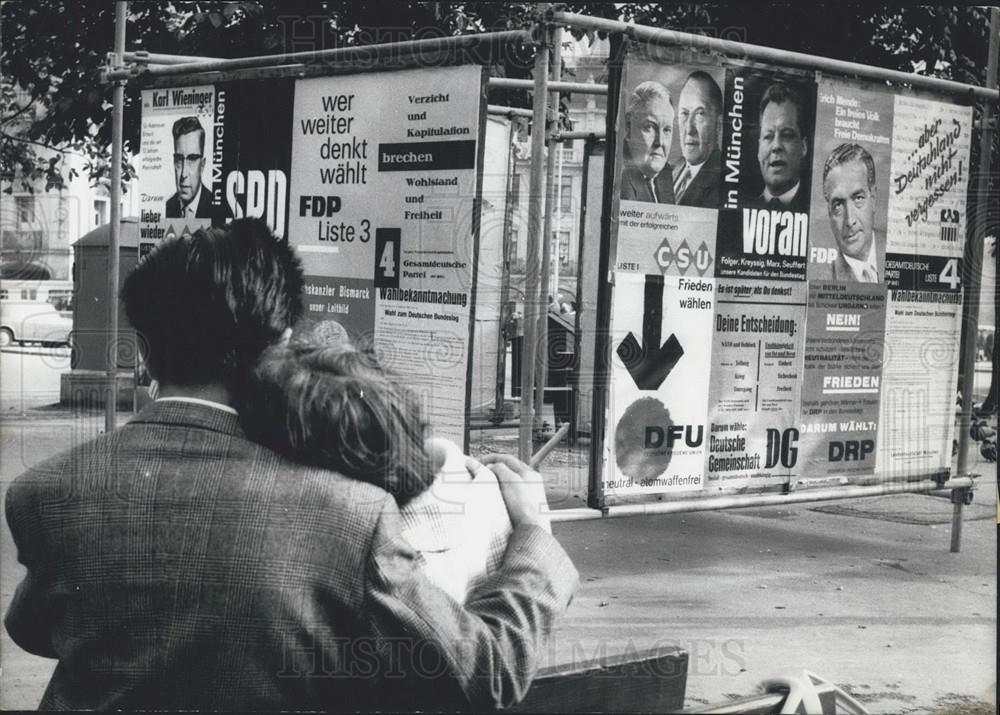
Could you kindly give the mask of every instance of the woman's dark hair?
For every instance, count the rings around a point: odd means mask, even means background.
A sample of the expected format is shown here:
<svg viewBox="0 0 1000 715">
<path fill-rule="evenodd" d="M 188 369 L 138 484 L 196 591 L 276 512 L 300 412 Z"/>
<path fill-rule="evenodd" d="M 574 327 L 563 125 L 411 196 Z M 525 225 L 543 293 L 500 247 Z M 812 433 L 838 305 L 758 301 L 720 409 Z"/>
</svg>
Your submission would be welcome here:
<svg viewBox="0 0 1000 715">
<path fill-rule="evenodd" d="M 424 448 L 427 425 L 416 397 L 380 368 L 374 356 L 343 343 L 331 345 L 308 336 L 266 349 L 244 392 L 240 415 L 248 437 L 293 460 L 334 471 L 384 488 L 402 505 L 429 487 L 434 477 L 434 464 Z"/>
</svg>

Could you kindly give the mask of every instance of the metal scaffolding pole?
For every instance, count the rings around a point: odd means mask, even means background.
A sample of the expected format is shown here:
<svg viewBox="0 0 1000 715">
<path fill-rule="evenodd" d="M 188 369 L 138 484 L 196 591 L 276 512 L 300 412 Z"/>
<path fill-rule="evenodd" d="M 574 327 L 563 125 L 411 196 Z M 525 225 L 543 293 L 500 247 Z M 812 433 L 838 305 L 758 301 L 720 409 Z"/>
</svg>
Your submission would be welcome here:
<svg viewBox="0 0 1000 715">
<path fill-rule="evenodd" d="M 524 29 L 499 32 L 357 46 L 314 51 L 258 56 L 244 58 L 212 60 L 152 66 L 141 70 L 141 75 L 147 77 L 163 77 L 212 72 L 225 72 L 237 70 L 319 62 L 331 63 L 355 60 L 373 61 L 386 56 L 395 57 L 408 56 L 454 49 L 467 49 L 485 45 L 532 41 L 531 33 Z M 136 75 L 135 68 L 114 70 L 107 74 L 106 80 L 129 79 Z"/>
<path fill-rule="evenodd" d="M 538 317 L 540 310 L 538 291 L 539 287 L 539 237 L 542 227 L 542 208 L 544 172 L 543 161 L 548 93 L 549 35 L 547 28 L 541 27 L 536 50 L 534 69 L 534 81 L 530 185 L 528 211 L 528 236 L 527 241 L 524 308 L 524 337 L 522 342 L 519 444 L 519 458 L 526 463 L 530 460 L 532 453 L 534 414 L 535 352 L 536 348 Z"/>
<path fill-rule="evenodd" d="M 584 83 L 557 81 L 550 81 L 547 91 L 552 92 L 606 95 L 609 87 L 605 84 Z M 489 88 L 518 89 L 532 90 L 534 85 L 532 80 L 490 77 L 488 81 Z"/>
<path fill-rule="evenodd" d="M 975 383 L 975 359 L 978 315 L 979 311 L 984 241 L 988 228 L 986 208 L 990 203 L 989 188 L 990 171 L 992 164 L 992 145 L 994 109 L 992 102 L 987 102 L 983 108 L 978 181 L 976 196 L 978 208 L 976 225 L 967 228 L 967 232 L 972 234 L 966 252 L 967 264 L 964 274 L 963 329 L 966 337 L 965 352 L 961 355 L 962 385 L 962 408 L 959 423 L 959 448 L 956 472 L 960 476 L 965 476 L 968 468 L 968 455 Z M 987 61 L 987 88 L 997 87 L 997 70 L 998 36 L 1000 32 L 1000 10 L 993 8 L 991 12 L 989 49 Z M 961 544 L 963 506 L 966 494 L 960 492 L 952 492 L 953 509 L 950 551 L 954 553 L 959 552 Z"/>
<path fill-rule="evenodd" d="M 785 494 L 729 495 L 703 498 L 691 498 L 666 501 L 611 506 L 604 509 L 580 508 L 557 509 L 549 512 L 552 522 L 592 520 L 602 518 L 636 516 L 770 506 L 780 506 L 803 503 L 910 493 L 928 493 L 942 488 L 952 490 L 973 488 L 975 482 L 969 477 L 959 477 L 941 484 L 937 481 L 928 479 L 915 482 L 900 482 L 872 485 L 799 490 Z"/>
<path fill-rule="evenodd" d="M 716 38 L 566 12 L 559 11 L 552 13 L 552 22 L 587 30 L 621 33 L 650 44 L 666 46 L 685 46 L 742 57 L 746 59 L 794 66 L 838 74 L 857 75 L 873 80 L 893 82 L 950 94 L 962 94 L 978 99 L 983 99 L 996 103 L 1000 98 L 1000 93 L 996 88 L 973 85 L 851 62 Z"/>
<path fill-rule="evenodd" d="M 533 112 L 531 109 L 498 105 L 491 105 L 493 104 L 487 106 L 487 113 L 493 115 L 499 115 L 513 117 L 525 117 L 529 118 L 533 116 Z"/>
<path fill-rule="evenodd" d="M 540 427 L 540 417 L 543 411 L 545 386 L 547 381 L 548 345 L 547 337 L 549 296 L 559 287 L 550 285 L 550 263 L 552 259 L 552 221 L 553 213 L 558 210 L 558 188 L 554 182 L 556 154 L 562 149 L 554 142 L 549 140 L 558 123 L 559 100 L 557 95 L 554 108 L 550 108 L 549 117 L 545 127 L 546 147 L 545 198 L 539 300 L 542 306 L 537 329 L 536 362 L 536 391 L 534 395 L 534 421 L 536 427 Z M 552 57 L 550 68 L 552 81 L 559 81 L 561 74 L 561 28 L 555 28 L 552 35 Z"/>
<path fill-rule="evenodd" d="M 105 412 L 105 432 L 110 433 L 116 429 L 118 392 L 117 375 L 119 340 L 118 289 L 120 268 L 121 198 L 123 135 L 124 81 L 115 81 L 113 89 L 112 112 L 112 132 L 110 234 L 108 252 L 108 271 L 107 294 L 108 327 L 105 360 L 107 382 Z M 113 68 L 122 67 L 126 39 L 127 1 L 117 0 L 115 8 L 115 38 L 114 51 L 111 62 Z"/>
</svg>

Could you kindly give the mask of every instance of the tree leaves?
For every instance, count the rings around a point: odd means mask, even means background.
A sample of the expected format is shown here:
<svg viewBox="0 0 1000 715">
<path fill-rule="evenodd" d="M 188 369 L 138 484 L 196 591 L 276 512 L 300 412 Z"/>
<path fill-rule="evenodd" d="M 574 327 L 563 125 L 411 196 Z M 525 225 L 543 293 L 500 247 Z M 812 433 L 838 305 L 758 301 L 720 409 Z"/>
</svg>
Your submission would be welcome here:
<svg viewBox="0 0 1000 715">
<path fill-rule="evenodd" d="M 856 2 L 829 4 L 803 3 L 769 7 L 765 12 L 757 4 L 576 3 L 561 4 L 568 11 L 719 37 L 909 71 L 919 62 L 937 76 L 980 84 L 985 81 L 988 11 L 981 7 L 873 6 Z M 535 3 L 337 1 L 284 0 L 280 2 L 200 0 L 196 2 L 129 3 L 127 47 L 132 50 L 217 57 L 267 55 L 352 45 L 530 27 L 538 17 Z M 92 182 L 106 176 L 111 132 L 110 114 L 111 88 L 96 80 L 114 43 L 114 4 L 103 0 L 36 0 L 0 4 L 0 25 L 3 31 L 0 66 L 4 79 L 22 88 L 42 111 L 28 129 L 20 128 L 15 136 L 38 144 L 16 141 L 6 120 L 24 108 L 5 100 L 0 107 L 0 126 L 3 130 L 0 172 L 5 178 L 19 173 L 56 179 L 50 163 L 35 164 L 34 148 L 77 145 L 87 154 Z M 533 53 L 526 45 L 500 53 L 493 71 L 498 76 L 530 78 Z M 139 143 L 139 93 L 130 85 L 126 90 L 124 138 L 127 148 L 136 149 Z M 491 93 L 491 103 L 529 107 L 529 94 L 518 89 Z M 605 37 L 606 33 L 570 29 L 572 37 Z"/>
</svg>

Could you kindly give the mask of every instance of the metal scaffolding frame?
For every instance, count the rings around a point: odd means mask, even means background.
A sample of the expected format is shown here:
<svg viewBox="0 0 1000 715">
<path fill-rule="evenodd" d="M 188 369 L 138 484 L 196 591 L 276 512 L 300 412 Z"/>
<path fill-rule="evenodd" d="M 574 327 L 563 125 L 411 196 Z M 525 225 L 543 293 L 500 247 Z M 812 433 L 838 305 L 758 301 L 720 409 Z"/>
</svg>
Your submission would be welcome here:
<svg viewBox="0 0 1000 715">
<path fill-rule="evenodd" d="M 117 295 L 121 188 L 122 114 L 124 85 L 135 81 L 242 70 L 279 70 L 293 73 L 314 62 L 340 65 L 359 60 L 373 62 L 387 59 L 414 58 L 435 53 L 518 42 L 536 46 L 533 80 L 490 78 L 489 88 L 532 90 L 532 109 L 489 105 L 488 113 L 513 117 L 531 117 L 533 127 L 529 199 L 524 349 L 522 354 L 521 413 L 518 450 L 522 460 L 538 463 L 566 431 L 562 430 L 532 457 L 535 415 L 533 396 L 536 382 L 544 383 L 544 363 L 539 375 L 535 353 L 543 353 L 545 308 L 542 304 L 547 266 L 542 259 L 549 241 L 542 229 L 552 204 L 543 212 L 543 192 L 552 187 L 553 161 L 543 162 L 547 143 L 604 136 L 604 132 L 559 132 L 551 114 L 549 94 L 573 93 L 608 94 L 608 85 L 560 81 L 559 43 L 553 43 L 562 27 L 617 33 L 651 45 L 695 47 L 699 50 L 930 90 L 984 102 L 981 164 L 990 165 L 995 106 L 1000 100 L 997 84 L 997 46 L 1000 12 L 992 9 L 987 87 L 982 87 L 894 70 L 670 30 L 552 10 L 542 3 L 533 30 L 515 30 L 235 59 L 221 59 L 125 51 L 126 0 L 116 0 L 115 46 L 102 80 L 114 84 L 112 143 L 113 160 L 111 244 L 109 248 L 109 348 L 107 352 L 108 398 L 106 402 L 106 430 L 115 429 L 117 390 L 115 378 L 118 313 Z M 951 551 L 960 550 L 961 510 L 976 482 L 966 471 L 973 387 L 973 347 L 968 344 L 962 358 L 964 373 L 959 459 L 956 476 L 946 482 L 937 479 L 824 489 L 801 490 L 788 493 L 726 496 L 552 511 L 552 521 L 571 521 L 606 517 L 786 504 L 900 493 L 929 493 L 950 490 L 954 508 Z M 965 285 L 963 325 L 975 335 L 981 267 L 981 250 Z M 977 200 L 983 206 L 988 199 L 988 175 L 980 170 Z"/>
</svg>

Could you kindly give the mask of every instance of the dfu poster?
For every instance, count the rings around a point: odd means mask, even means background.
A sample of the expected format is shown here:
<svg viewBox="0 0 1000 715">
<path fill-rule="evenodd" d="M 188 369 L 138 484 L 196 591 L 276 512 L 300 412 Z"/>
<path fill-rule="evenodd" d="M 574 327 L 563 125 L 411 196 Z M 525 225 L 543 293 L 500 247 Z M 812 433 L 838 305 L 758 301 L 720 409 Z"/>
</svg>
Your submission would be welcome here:
<svg viewBox="0 0 1000 715">
<path fill-rule="evenodd" d="M 911 96 L 897 95 L 895 105 L 886 274 L 889 296 L 886 320 L 886 349 L 879 437 L 878 471 L 889 478 L 920 478 L 950 468 L 955 425 L 954 409 L 959 361 L 962 259 L 966 221 L 966 203 L 972 108 Z"/>
<path fill-rule="evenodd" d="M 611 372 L 611 393 L 605 442 L 606 464 L 602 487 L 609 500 L 625 495 L 669 493 L 703 489 L 705 450 L 708 439 L 706 421 L 709 389 L 712 322 L 715 294 L 713 279 L 617 273 L 612 319 L 615 335 Z"/>
<path fill-rule="evenodd" d="M 478 187 L 477 170 L 481 151 L 482 67 L 467 66 L 305 79 L 296 82 L 292 144 L 294 170 L 290 182 L 289 237 L 301 256 L 306 274 L 305 298 L 308 319 L 338 322 L 359 345 L 373 345 L 386 369 L 407 376 L 410 388 L 423 398 L 427 419 L 438 435 L 462 442 L 465 437 L 470 325 L 473 300 L 477 229 L 474 219 Z"/>
<path fill-rule="evenodd" d="M 649 48 L 640 54 L 635 50 L 626 55 L 617 123 L 620 143 L 616 188 L 619 200 L 617 243 L 614 261 L 615 271 L 654 274 L 710 276 L 714 259 L 718 209 L 722 201 L 722 177 L 721 128 L 725 109 L 722 92 L 725 71 L 719 66 L 666 64 L 657 58 L 657 49 Z"/>
<path fill-rule="evenodd" d="M 221 182 L 216 181 L 219 158 L 213 150 L 215 133 L 216 97 L 214 85 L 148 90 L 142 91 L 142 114 L 138 173 L 143 184 L 139 199 L 140 217 L 140 256 L 144 254 L 163 239 L 192 233 L 199 228 L 211 225 L 213 212 Z"/>
</svg>

